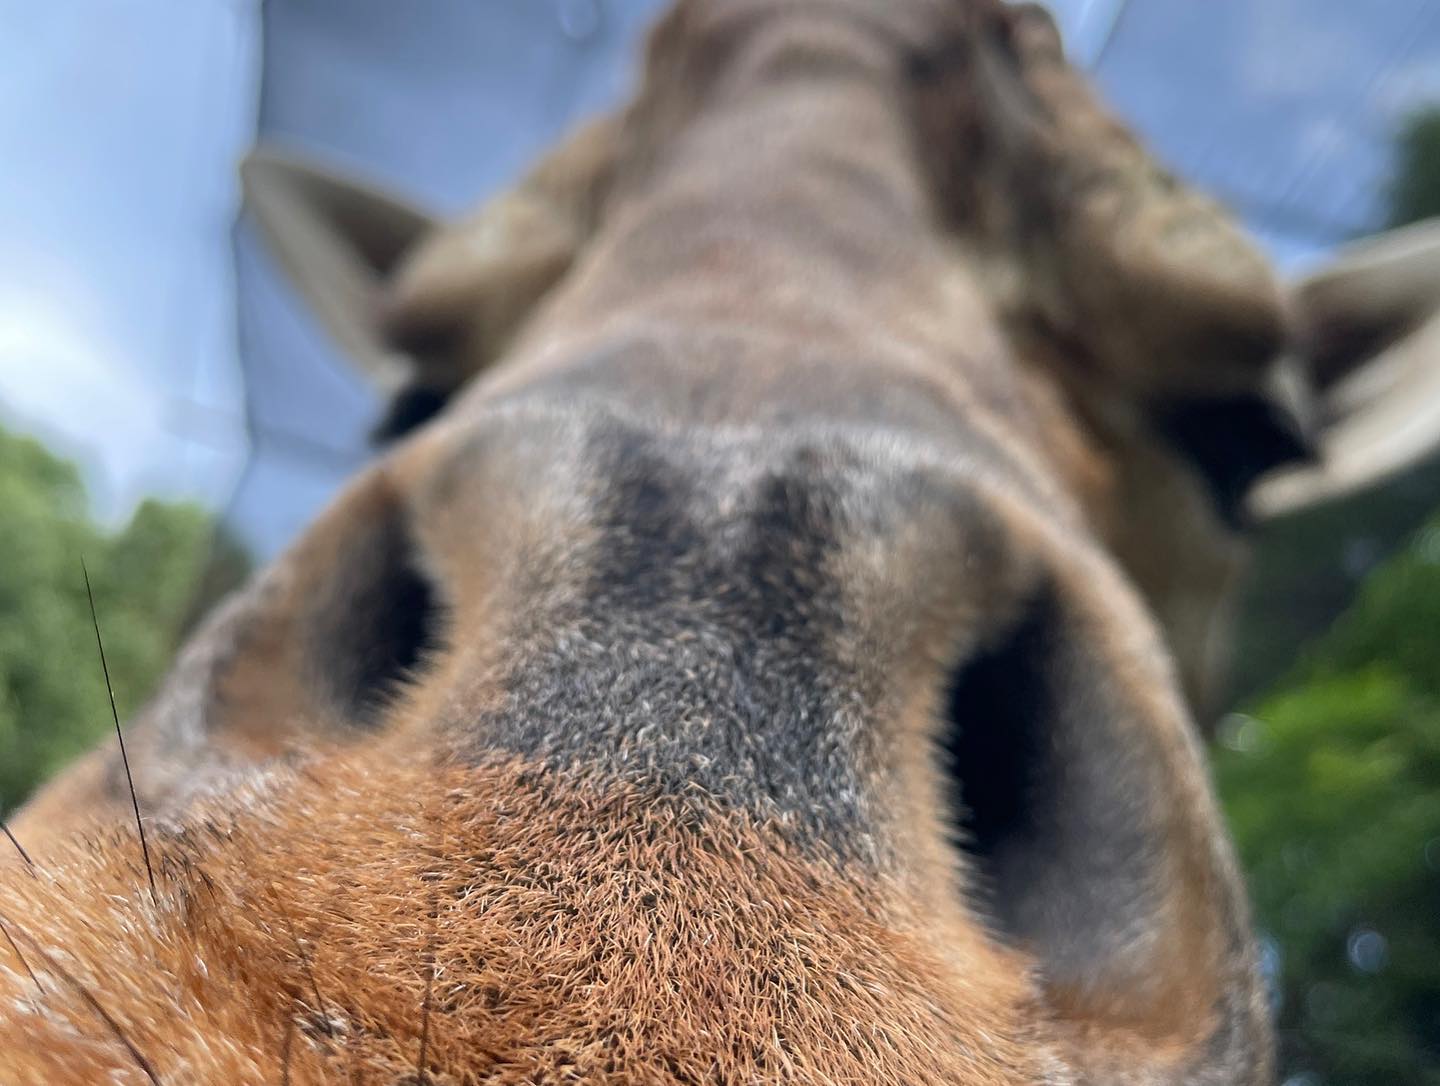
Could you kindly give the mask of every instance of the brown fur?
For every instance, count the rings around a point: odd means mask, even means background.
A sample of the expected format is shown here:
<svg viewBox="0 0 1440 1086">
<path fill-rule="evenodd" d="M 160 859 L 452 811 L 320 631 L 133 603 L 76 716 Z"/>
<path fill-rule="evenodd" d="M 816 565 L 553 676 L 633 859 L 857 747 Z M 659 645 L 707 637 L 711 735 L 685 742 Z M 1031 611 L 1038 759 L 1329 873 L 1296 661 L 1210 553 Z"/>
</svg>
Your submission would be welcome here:
<svg viewBox="0 0 1440 1086">
<path fill-rule="evenodd" d="M 122 837 L 113 834 L 10 889 L 4 910 L 46 994 L 8 964 L 3 981 L 13 1008 L 0 1023 L 8 1083 L 144 1082 L 125 1048 L 98 1028 L 94 1012 L 47 963 L 53 960 L 102 998 L 120 1026 L 165 1081 L 277 1083 L 283 1033 L 295 1023 L 290 1082 L 397 1082 L 416 1070 L 424 988 L 433 969 L 433 1006 L 426 1072 L 434 1083 L 569 1081 L 646 1083 L 704 1081 L 1031 1083 L 1055 1065 L 1032 1034 L 1022 967 L 955 917 L 919 914 L 896 885 L 820 855 L 802 856 L 742 815 L 697 816 L 690 804 L 522 764 L 469 769 L 393 764 L 359 753 L 296 773 L 282 771 L 191 814 L 184 829 L 157 842 L 167 887 L 158 908 L 138 889 Z M 132 954 L 148 964 L 119 983 L 109 969 Z M 74 909 L 73 886 L 84 883 L 97 901 L 82 913 Z M 942 1054 L 969 1051 L 968 1067 Z"/>
<path fill-rule="evenodd" d="M 1209 683 L 1213 620 L 1234 543 L 1185 456 L 1164 442 L 1161 416 L 1195 396 L 1268 396 L 1283 321 L 1270 273 L 1217 208 L 1165 177 L 1065 64 L 1049 21 L 988 1 L 682 0 L 652 36 L 642 90 L 623 116 L 587 131 L 486 212 L 412 252 L 389 286 L 387 324 L 427 389 L 457 392 L 442 414 L 359 478 L 292 550 L 209 620 L 130 733 L 140 801 L 169 827 L 159 835 L 160 901 L 149 901 L 124 829 L 70 842 L 75 825 L 124 810 L 114 751 L 102 751 L 38 795 L 15 825 L 42 865 L 0 889 L 0 915 L 26 962 L 0 951 L 0 1034 L 19 1082 L 145 1081 L 138 1052 L 166 1082 L 407 1081 L 425 1049 L 424 1081 L 941 1082 L 970 1086 L 1267 1082 L 1270 1043 L 1244 901 L 1171 660 L 1129 577 L 1165 621 L 1194 695 Z M 1017 811 L 987 829 L 979 799 L 1013 753 Z M 962 855 L 948 827 L 965 817 L 975 839 Z M 942 743 L 960 760 L 953 782 L 934 753 Z"/>
</svg>

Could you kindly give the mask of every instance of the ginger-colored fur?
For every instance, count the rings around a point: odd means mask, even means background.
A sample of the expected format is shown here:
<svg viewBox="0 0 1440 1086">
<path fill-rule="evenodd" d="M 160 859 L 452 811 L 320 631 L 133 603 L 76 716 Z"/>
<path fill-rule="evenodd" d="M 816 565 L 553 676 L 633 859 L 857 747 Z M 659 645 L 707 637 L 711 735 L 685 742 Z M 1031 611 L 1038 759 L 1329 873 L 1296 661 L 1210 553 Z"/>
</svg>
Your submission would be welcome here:
<svg viewBox="0 0 1440 1086">
<path fill-rule="evenodd" d="M 424 1071 L 434 1083 L 586 1082 L 1031 1083 L 1045 1081 L 1050 1059 L 1031 1027 L 1023 963 L 951 917 L 920 914 L 898 886 L 819 852 L 806 855 L 742 815 L 705 812 L 704 805 L 523 764 L 473 768 L 391 763 L 376 750 L 283 771 L 193 811 L 182 829 L 154 834 L 161 893 L 152 904 L 131 838 L 117 831 L 53 856 L 33 879 L 11 869 L 2 918 L 36 977 L 33 982 L 12 953 L 4 962 L 0 1038 L 5 1082 L 55 1086 L 147 1080 L 80 991 L 92 991 L 164 1082 L 279 1083 L 287 1050 L 289 1082 L 399 1083 L 417 1071 L 422 1033 L 427 1034 Z"/>
</svg>

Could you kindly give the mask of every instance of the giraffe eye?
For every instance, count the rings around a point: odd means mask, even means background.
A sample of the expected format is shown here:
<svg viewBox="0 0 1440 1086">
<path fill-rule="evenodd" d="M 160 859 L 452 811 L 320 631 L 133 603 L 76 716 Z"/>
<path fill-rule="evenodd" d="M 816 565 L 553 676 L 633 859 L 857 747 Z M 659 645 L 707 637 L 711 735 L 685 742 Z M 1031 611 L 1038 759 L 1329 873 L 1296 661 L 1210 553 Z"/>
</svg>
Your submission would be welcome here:
<svg viewBox="0 0 1440 1086">
<path fill-rule="evenodd" d="M 1300 419 L 1280 403 L 1257 394 L 1189 401 L 1162 411 L 1158 428 L 1167 441 L 1187 458 L 1204 479 L 1220 517 L 1230 527 L 1243 527 L 1245 498 L 1254 481 L 1281 465 L 1314 459 L 1315 451 Z"/>
<path fill-rule="evenodd" d="M 388 406 L 384 415 L 371 434 L 371 441 L 378 446 L 387 445 L 404 437 L 442 412 L 452 396 L 449 391 L 418 384 L 413 384 L 399 390 Z"/>
</svg>

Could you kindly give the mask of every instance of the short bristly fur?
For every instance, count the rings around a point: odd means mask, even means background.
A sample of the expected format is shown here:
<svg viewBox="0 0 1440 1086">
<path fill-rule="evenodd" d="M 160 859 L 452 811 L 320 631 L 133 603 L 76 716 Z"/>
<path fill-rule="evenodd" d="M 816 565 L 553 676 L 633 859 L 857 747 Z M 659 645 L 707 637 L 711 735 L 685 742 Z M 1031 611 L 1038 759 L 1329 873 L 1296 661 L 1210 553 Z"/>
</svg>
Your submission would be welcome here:
<svg viewBox="0 0 1440 1086">
<path fill-rule="evenodd" d="M 1271 1043 L 1246 909 L 1170 650 L 1196 702 L 1213 688 L 1217 620 L 1236 567 L 1242 500 L 1257 474 L 1304 453 L 1305 383 L 1287 354 L 1284 292 L 1221 211 L 1162 173 L 1067 65 L 1047 16 L 982 0 L 681 0 L 652 35 L 642 87 L 629 109 L 584 131 L 476 217 L 406 244 L 425 216 L 276 156 L 246 166 L 256 208 L 305 293 L 398 393 L 383 431 L 402 438 L 278 561 L 207 620 L 128 735 L 136 801 L 149 819 L 157 892 L 152 901 L 134 835 L 118 828 L 131 801 L 117 748 L 98 751 L 40 793 L 14 825 L 38 863 L 0 889 L 0 1043 L 7 1082 L 314 1082 L 947 1083 L 956 1086 L 1264 1084 Z"/>
<path fill-rule="evenodd" d="M 132 1042 L 176 1081 L 275 1082 L 287 1023 L 297 1030 L 290 1072 L 292 1082 L 341 1081 L 352 1066 L 376 1082 L 400 1082 L 417 1068 L 429 943 L 434 943 L 433 1019 L 426 1059 L 432 1081 L 676 1082 L 794 1077 L 811 1082 L 1045 1082 L 1048 1060 L 1027 1020 L 1025 974 L 1016 960 L 971 930 L 923 913 L 893 881 L 853 870 L 821 851 L 791 851 L 740 815 L 704 812 L 705 801 L 516 762 L 475 769 L 400 765 L 379 769 L 364 759 L 341 758 L 301 779 L 280 773 L 236 798 L 263 806 L 265 818 L 227 802 L 195 813 L 186 831 L 158 845 L 172 892 L 158 911 L 122 906 L 101 910 L 66 935 L 65 953 L 88 985 L 105 993 Z M 8 1010 L 3 1028 L 8 1081 L 92 1083 L 135 1072 L 132 1062 L 70 993 L 47 990 L 44 1011 Z M 38 917 L 72 911 L 71 883 L 131 900 L 131 869 L 88 857 L 59 878 L 19 889 L 6 908 Z M 271 885 L 296 917 L 309 966 L 291 941 Z M 113 963 L 133 958 L 147 966 L 116 978 Z M 113 853 L 121 841 L 95 842 Z"/>
</svg>

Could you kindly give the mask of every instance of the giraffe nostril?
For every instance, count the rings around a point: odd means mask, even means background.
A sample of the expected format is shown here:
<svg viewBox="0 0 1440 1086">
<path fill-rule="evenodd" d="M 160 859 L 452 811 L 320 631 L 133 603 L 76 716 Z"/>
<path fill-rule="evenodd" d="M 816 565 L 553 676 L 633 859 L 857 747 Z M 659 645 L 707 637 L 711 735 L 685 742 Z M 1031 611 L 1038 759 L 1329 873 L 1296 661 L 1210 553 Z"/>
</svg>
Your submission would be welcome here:
<svg viewBox="0 0 1440 1086">
<path fill-rule="evenodd" d="M 990 865 L 1009 840 L 1034 832 L 1036 792 L 1045 788 L 1043 680 L 1044 640 L 1048 636 L 1046 607 L 1037 604 L 1005 638 L 964 662 L 952 677 L 947 697 L 943 753 L 960 806 L 958 843 L 973 860 L 983 883 L 977 889 L 982 900 L 992 892 Z M 988 909 L 994 902 L 981 900 Z"/>
<path fill-rule="evenodd" d="M 445 647 L 446 609 L 434 583 L 422 569 L 417 549 L 398 509 L 392 515 L 350 537 L 312 611 L 306 641 L 311 670 L 324 681 L 333 700 L 347 718 L 365 726 L 374 725 L 406 682 L 423 666 L 427 656 Z"/>
</svg>

